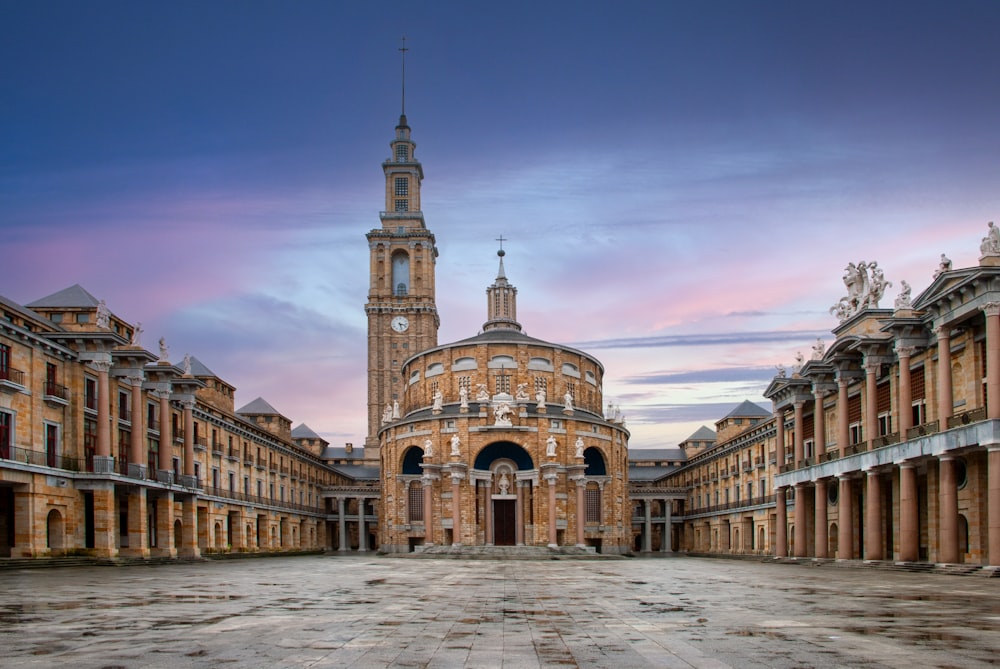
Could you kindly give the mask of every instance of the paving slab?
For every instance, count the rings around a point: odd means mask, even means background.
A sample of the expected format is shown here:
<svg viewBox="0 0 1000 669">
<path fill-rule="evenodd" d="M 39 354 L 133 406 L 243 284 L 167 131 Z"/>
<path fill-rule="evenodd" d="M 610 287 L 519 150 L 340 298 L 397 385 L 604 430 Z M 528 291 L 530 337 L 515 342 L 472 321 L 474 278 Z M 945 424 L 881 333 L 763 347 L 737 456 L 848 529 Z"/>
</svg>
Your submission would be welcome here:
<svg viewBox="0 0 1000 669">
<path fill-rule="evenodd" d="M 821 570 L 788 565 L 678 557 L 671 559 L 497 561 L 440 559 L 407 560 L 351 554 L 141 566 L 29 569 L 0 571 L 0 663 L 4 668 L 71 667 L 82 669 L 224 667 L 355 667 L 610 667 L 747 668 L 856 667 L 996 667 L 1000 658 L 1000 579 L 847 569 Z"/>
</svg>

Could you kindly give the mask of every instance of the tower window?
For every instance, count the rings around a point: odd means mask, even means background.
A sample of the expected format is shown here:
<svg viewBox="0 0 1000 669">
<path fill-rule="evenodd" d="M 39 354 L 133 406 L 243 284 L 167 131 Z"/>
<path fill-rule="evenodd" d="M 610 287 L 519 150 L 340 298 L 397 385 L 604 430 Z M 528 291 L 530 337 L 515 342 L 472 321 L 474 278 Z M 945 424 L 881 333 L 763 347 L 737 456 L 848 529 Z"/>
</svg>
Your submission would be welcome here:
<svg viewBox="0 0 1000 669">
<path fill-rule="evenodd" d="M 395 196 L 408 196 L 408 179 L 405 177 L 395 177 Z"/>
<path fill-rule="evenodd" d="M 408 160 L 409 156 L 409 151 L 407 145 L 402 143 L 396 145 L 396 158 L 397 162 L 404 162 Z"/>
<path fill-rule="evenodd" d="M 408 212 L 408 199 L 395 199 L 395 212 Z"/>
</svg>

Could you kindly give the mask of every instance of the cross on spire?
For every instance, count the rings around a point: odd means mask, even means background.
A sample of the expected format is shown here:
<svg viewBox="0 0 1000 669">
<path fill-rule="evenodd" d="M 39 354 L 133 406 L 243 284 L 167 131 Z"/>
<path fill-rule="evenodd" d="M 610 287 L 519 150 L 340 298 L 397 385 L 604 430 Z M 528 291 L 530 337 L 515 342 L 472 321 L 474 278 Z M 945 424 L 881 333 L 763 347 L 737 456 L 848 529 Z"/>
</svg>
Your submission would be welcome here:
<svg viewBox="0 0 1000 669">
<path fill-rule="evenodd" d="M 402 102 L 401 113 L 405 116 L 405 54 L 409 49 L 405 46 L 406 38 L 404 35 L 401 39 L 401 47 L 397 50 L 401 52 L 402 70 Z"/>
<path fill-rule="evenodd" d="M 495 239 L 500 243 L 500 248 L 501 252 L 503 250 L 503 246 L 502 246 L 504 241 L 509 241 L 509 239 L 507 239 L 503 238 L 502 233 L 499 238 Z"/>
</svg>

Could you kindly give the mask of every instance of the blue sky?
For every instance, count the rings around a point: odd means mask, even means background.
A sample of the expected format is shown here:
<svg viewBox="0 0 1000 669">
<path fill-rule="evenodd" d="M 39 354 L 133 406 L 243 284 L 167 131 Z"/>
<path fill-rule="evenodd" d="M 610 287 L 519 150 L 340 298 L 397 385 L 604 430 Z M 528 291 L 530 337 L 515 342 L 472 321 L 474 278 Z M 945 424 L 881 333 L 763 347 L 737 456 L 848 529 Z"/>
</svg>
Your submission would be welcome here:
<svg viewBox="0 0 1000 669">
<path fill-rule="evenodd" d="M 744 399 L 757 400 L 775 370 L 837 325 L 828 310 L 844 292 L 841 276 L 846 263 L 876 259 L 894 284 L 882 305 L 890 307 L 902 278 L 922 291 L 944 251 L 959 266 L 974 264 L 987 221 L 1000 218 L 1000 3 L 996 2 L 746 2 L 405 3 L 289 2 L 0 2 L 0 61 L 4 93 L 0 105 L 0 294 L 24 304 L 78 282 L 127 320 L 143 322 L 147 349 L 164 335 L 177 359 L 188 351 L 237 388 L 237 406 L 262 395 L 295 423 L 305 422 L 335 444 L 362 441 L 365 430 L 364 349 L 368 254 L 365 237 L 384 205 L 381 167 L 400 109 L 399 37 L 408 36 L 406 111 L 424 170 L 423 211 L 442 251 L 437 266 L 442 344 L 474 334 L 485 319 L 485 288 L 495 276 L 495 237 L 504 234 L 508 277 L 519 289 L 519 318 L 530 335 L 591 350 L 606 364 L 605 395 L 623 408 L 636 446 L 670 446 Z"/>
</svg>

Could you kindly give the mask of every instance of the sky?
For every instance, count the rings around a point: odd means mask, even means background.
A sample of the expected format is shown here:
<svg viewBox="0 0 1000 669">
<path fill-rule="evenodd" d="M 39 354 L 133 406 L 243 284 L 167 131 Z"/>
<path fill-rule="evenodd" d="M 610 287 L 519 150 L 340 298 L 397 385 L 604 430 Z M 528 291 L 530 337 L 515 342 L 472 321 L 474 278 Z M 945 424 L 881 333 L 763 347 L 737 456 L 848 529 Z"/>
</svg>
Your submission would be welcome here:
<svg viewBox="0 0 1000 669">
<path fill-rule="evenodd" d="M 988 221 L 1000 220 L 1000 6 L 995 0 L 905 1 L 502 2 L 181 1 L 168 3 L 0 0 L 0 295 L 23 305 L 79 282 L 124 320 L 142 323 L 146 349 L 164 336 L 176 363 L 188 352 L 236 388 L 237 408 L 261 395 L 296 425 L 304 422 L 334 445 L 364 442 L 368 233 L 385 205 L 382 169 L 401 109 L 401 36 L 407 37 L 405 110 L 425 173 L 421 209 L 438 245 L 437 278 L 440 344 L 475 335 L 486 318 L 485 289 L 497 274 L 496 239 L 503 234 L 507 276 L 518 289 L 518 319 L 531 336 L 584 349 L 604 362 L 604 398 L 622 407 L 634 447 L 671 447 L 746 399 L 770 406 L 762 395 L 778 364 L 788 365 L 838 324 L 828 309 L 847 293 L 841 276 L 848 262 L 877 261 L 892 283 L 881 306 L 890 307 L 903 279 L 917 295 L 929 285 L 942 252 L 958 267 L 975 265 Z"/>
</svg>

